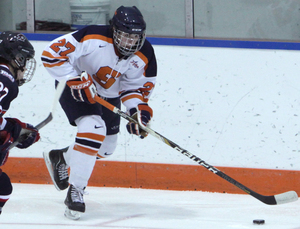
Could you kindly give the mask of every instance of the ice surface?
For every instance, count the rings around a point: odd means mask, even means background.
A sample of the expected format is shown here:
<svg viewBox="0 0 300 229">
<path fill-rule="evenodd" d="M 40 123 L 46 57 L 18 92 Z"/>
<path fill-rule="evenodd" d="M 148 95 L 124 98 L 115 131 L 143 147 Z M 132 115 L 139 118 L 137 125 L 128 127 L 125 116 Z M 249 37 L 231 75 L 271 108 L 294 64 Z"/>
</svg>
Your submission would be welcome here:
<svg viewBox="0 0 300 229">
<path fill-rule="evenodd" d="M 202 192 L 196 191 L 179 191 L 136 189 L 100 187 L 87 187 L 89 194 L 84 196 L 86 204 L 86 211 L 82 216 L 80 220 L 76 221 L 65 218 L 63 214 L 65 209 L 63 202 L 67 191 L 58 191 L 51 185 L 13 184 L 14 191 L 10 199 L 6 204 L 0 217 L 0 229 L 57 229 L 70 228 L 75 229 L 90 228 L 153 229 L 199 229 L 204 228 L 227 229 L 245 229 L 252 228 L 273 229 L 300 229 L 300 205 L 299 201 L 287 204 L 276 206 L 272 206 L 266 205 L 248 195 L 240 195 Z M 253 225 L 253 219 L 265 219 L 265 225 Z"/>
</svg>

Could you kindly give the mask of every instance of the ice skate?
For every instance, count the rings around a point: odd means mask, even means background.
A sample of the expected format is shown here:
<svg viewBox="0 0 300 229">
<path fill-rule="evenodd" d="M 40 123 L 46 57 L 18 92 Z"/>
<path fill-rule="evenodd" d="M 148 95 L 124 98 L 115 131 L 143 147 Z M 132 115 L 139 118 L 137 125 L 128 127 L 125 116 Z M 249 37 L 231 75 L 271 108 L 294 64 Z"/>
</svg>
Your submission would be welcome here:
<svg viewBox="0 0 300 229">
<path fill-rule="evenodd" d="M 63 149 L 57 150 L 53 150 L 48 153 L 44 152 L 46 153 L 43 154 L 46 165 L 52 180 L 56 188 L 56 189 L 60 191 L 65 189 L 69 187 L 68 179 L 69 179 L 67 166 L 62 153 L 67 151 L 68 147 Z"/>
<path fill-rule="evenodd" d="M 77 220 L 81 217 L 81 213 L 84 213 L 85 211 L 85 204 L 83 198 L 84 191 L 85 190 L 81 189 L 74 187 L 76 186 L 70 185 L 67 195 L 67 196 L 64 202 L 66 206 L 67 206 L 64 214 L 65 216 L 66 217 L 70 219 Z"/>
</svg>

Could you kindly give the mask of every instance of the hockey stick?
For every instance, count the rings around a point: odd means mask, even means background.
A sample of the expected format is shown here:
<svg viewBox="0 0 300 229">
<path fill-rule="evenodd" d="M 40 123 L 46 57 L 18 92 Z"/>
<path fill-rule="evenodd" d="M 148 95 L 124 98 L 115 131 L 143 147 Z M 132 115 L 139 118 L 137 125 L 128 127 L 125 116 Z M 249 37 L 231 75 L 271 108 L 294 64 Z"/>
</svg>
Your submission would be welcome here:
<svg viewBox="0 0 300 229">
<path fill-rule="evenodd" d="M 49 123 L 51 121 L 52 121 L 54 113 L 56 109 L 56 106 L 60 98 L 65 87 L 66 81 L 60 81 L 57 86 L 50 113 L 49 114 L 46 119 L 45 119 L 34 127 L 39 130 Z M 30 130 L 22 129 L 19 138 L 14 143 L 9 146 L 9 150 L 16 146 L 17 144 L 27 138 L 27 137 L 31 132 Z"/>
<path fill-rule="evenodd" d="M 49 123 L 51 121 L 52 121 L 54 113 L 56 109 L 56 106 L 60 98 L 65 87 L 66 81 L 63 81 L 63 80 L 59 82 L 56 88 L 56 90 L 52 105 L 51 110 L 47 118 L 35 126 L 35 128 L 37 128 L 39 130 Z"/>
<path fill-rule="evenodd" d="M 175 149 L 181 153 L 205 168 L 217 175 L 223 179 L 229 182 L 245 192 L 250 195 L 264 203 L 270 205 L 275 205 L 287 203 L 292 202 L 298 200 L 298 194 L 294 191 L 290 191 L 275 195 L 268 196 L 262 195 L 253 191 L 247 187 L 237 181 L 224 173 L 218 169 L 210 165 L 201 159 L 197 156 L 189 152 L 160 134 L 150 128 L 140 125 L 140 128 L 152 135 L 171 147 Z M 100 104 L 129 121 L 133 122 L 138 124 L 137 120 L 132 118 L 124 112 L 119 109 L 98 96 L 95 96 L 95 101 Z"/>
</svg>

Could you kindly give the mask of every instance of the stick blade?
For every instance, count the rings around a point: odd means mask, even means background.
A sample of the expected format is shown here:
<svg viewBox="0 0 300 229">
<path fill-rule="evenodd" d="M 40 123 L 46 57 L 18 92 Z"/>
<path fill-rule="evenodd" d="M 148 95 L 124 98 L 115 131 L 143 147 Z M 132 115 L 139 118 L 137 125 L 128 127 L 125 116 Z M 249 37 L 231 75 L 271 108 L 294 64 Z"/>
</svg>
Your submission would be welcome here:
<svg viewBox="0 0 300 229">
<path fill-rule="evenodd" d="M 274 196 L 276 201 L 277 205 L 282 204 L 293 202 L 298 200 L 298 194 L 294 191 L 289 191 L 284 193 L 278 194 Z"/>
</svg>

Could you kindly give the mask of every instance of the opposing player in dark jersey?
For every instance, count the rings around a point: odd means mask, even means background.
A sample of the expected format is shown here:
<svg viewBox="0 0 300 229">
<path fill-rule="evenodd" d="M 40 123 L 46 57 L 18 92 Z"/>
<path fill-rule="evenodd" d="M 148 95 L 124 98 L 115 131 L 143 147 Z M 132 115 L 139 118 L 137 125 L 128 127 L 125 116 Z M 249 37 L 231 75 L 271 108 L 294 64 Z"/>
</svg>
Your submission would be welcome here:
<svg viewBox="0 0 300 229">
<path fill-rule="evenodd" d="M 60 37 L 51 42 L 43 51 L 42 60 L 44 65 L 52 77 L 58 81 L 67 80 L 67 85 L 60 100 L 61 105 L 71 125 L 77 126 L 77 134 L 73 143 L 68 147 L 62 150 L 53 150 L 49 153 L 44 154 L 45 161 L 53 182 L 58 190 L 69 188 L 65 202 L 66 207 L 65 216 L 77 220 L 80 216 L 80 212 L 85 212 L 85 204 L 83 198 L 84 189 L 87 185 L 95 164 L 96 157 L 106 157 L 114 152 L 117 145 L 117 135 L 119 131 L 120 117 L 95 102 L 93 98 L 97 94 L 115 106 L 120 108 L 122 102 L 128 113 L 137 119 L 142 125 L 147 125 L 152 117 L 152 110 L 148 103 L 156 81 L 157 68 L 156 59 L 152 45 L 145 39 L 146 24 L 141 13 L 135 6 L 131 7 L 120 6 L 116 11 L 109 25 L 91 25 L 80 30 Z M 127 123 L 127 129 L 130 134 L 135 134 L 143 138 L 148 135 L 135 124 Z M 67 173 L 70 166 L 70 175 Z"/>
<path fill-rule="evenodd" d="M 9 154 L 9 150 L 12 144 L 19 148 L 26 148 L 38 141 L 40 137 L 37 129 L 31 125 L 23 122 L 15 118 L 3 118 L 4 115 L 9 108 L 11 103 L 18 95 L 19 91 L 19 87 L 25 83 L 30 81 L 34 73 L 36 64 L 34 57 L 35 52 L 33 47 L 28 40 L 23 34 L 6 31 L 0 34 L 0 166 L 4 165 L 6 162 Z M 0 215 L 4 205 L 9 198 L 12 192 L 12 185 L 9 176 L 0 168 Z M 23 129 L 29 131 L 29 134 L 22 134 Z"/>
</svg>

